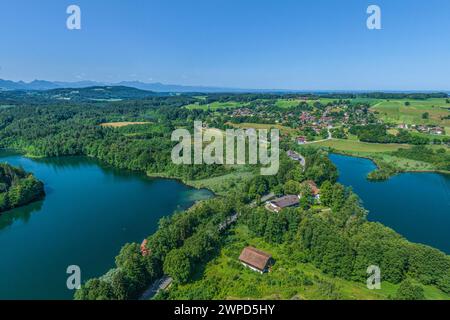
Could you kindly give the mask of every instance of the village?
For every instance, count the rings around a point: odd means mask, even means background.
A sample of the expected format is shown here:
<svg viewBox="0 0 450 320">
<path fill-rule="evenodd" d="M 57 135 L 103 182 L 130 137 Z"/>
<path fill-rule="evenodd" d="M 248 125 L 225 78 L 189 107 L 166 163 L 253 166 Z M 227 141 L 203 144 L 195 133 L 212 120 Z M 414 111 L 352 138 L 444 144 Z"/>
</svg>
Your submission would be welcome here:
<svg viewBox="0 0 450 320">
<path fill-rule="evenodd" d="M 445 128 L 441 126 L 433 125 L 429 125 L 403 124 L 399 124 L 396 126 L 390 126 L 391 129 L 395 129 L 393 128 L 409 131 L 427 134 L 436 135 L 438 136 L 445 135 Z"/>
</svg>

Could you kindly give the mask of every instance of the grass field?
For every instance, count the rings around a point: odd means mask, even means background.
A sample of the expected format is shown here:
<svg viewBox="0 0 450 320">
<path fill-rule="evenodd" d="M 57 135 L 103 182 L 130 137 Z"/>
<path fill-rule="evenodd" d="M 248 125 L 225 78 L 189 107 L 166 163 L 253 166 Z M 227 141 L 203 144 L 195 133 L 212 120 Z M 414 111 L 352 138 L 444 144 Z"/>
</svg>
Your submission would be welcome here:
<svg viewBox="0 0 450 320">
<path fill-rule="evenodd" d="M 247 105 L 246 103 L 234 102 L 223 102 L 225 103 L 217 102 L 212 102 L 214 103 L 203 105 L 197 104 L 192 104 L 184 106 L 186 108 L 190 110 L 196 110 L 194 109 L 203 110 L 207 110 L 228 109 L 232 109 L 241 107 L 245 107 Z"/>
<path fill-rule="evenodd" d="M 289 245 L 271 245 L 259 238 L 252 237 L 245 226 L 238 226 L 227 239 L 225 244 L 216 258 L 207 264 L 205 269 L 198 270 L 194 281 L 185 285 L 179 285 L 173 288 L 173 292 L 169 292 L 170 298 L 182 299 L 191 297 L 193 292 L 207 292 L 206 299 L 273 299 L 277 300 L 300 299 L 310 300 L 319 299 L 351 299 L 368 300 L 387 299 L 396 293 L 398 286 L 384 281 L 381 286 L 381 290 L 371 290 L 367 289 L 365 282 L 354 282 L 336 278 L 323 273 L 310 263 L 302 263 L 301 252 L 293 251 Z M 248 244 L 271 254 L 276 262 L 270 273 L 260 274 L 243 267 L 238 260 L 239 254 Z M 423 286 L 426 299 L 450 299 L 450 296 L 433 287 Z"/>
<path fill-rule="evenodd" d="M 112 122 L 108 123 L 103 123 L 99 125 L 103 127 L 119 128 L 132 125 L 141 125 L 150 124 L 150 122 Z"/>
<path fill-rule="evenodd" d="M 228 193 L 230 189 L 236 189 L 238 185 L 244 183 L 248 180 L 252 179 L 255 175 L 251 168 L 244 166 L 235 166 L 235 171 L 231 173 L 222 176 L 209 178 L 208 179 L 187 181 L 185 183 L 189 185 L 199 189 L 204 188 L 208 189 L 219 195 L 224 195 Z"/>
<path fill-rule="evenodd" d="M 418 100 L 397 99 L 395 100 L 384 100 L 377 103 L 370 109 L 379 113 L 377 116 L 386 122 L 413 124 L 418 124 L 439 125 L 450 128 L 450 119 L 442 119 L 442 118 L 450 115 L 450 104 L 446 103 L 446 99 L 437 99 Z M 425 113 L 429 113 L 429 119 L 423 119 L 422 116 Z M 404 105 L 406 102 L 410 102 L 409 106 Z"/>
<path fill-rule="evenodd" d="M 310 146 L 331 148 L 333 151 L 347 155 L 372 159 L 379 167 L 383 164 L 387 164 L 395 168 L 400 172 L 429 171 L 434 171 L 437 169 L 430 163 L 402 158 L 392 155 L 391 152 L 396 151 L 400 148 L 411 148 L 411 145 L 397 144 L 383 144 L 367 143 L 354 140 L 344 140 L 334 139 L 308 145 Z M 435 145 L 430 148 L 437 149 L 444 148 L 442 146 Z"/>
<path fill-rule="evenodd" d="M 295 99 L 279 99 L 275 102 L 277 107 L 286 109 L 298 106 L 302 101 L 303 100 Z M 312 105 L 316 102 L 321 102 L 322 104 L 326 104 L 331 103 L 337 100 L 338 99 L 334 99 L 322 98 L 318 100 L 309 100 L 305 101 L 310 105 Z"/>
<path fill-rule="evenodd" d="M 279 129 L 282 134 L 293 134 L 297 132 L 295 129 L 275 124 L 269 124 L 249 123 L 241 123 L 239 124 L 231 123 L 230 122 L 226 124 L 235 127 L 233 128 L 247 129 L 252 128 L 256 130 L 261 129 L 265 129 L 269 130 L 275 128 L 275 129 Z"/>
<path fill-rule="evenodd" d="M 381 144 L 361 142 L 356 140 L 349 140 L 333 139 L 314 144 L 312 144 L 316 146 L 327 147 L 335 149 L 341 151 L 355 152 L 376 153 L 389 152 L 398 150 L 400 148 L 409 148 L 409 145 L 397 144 Z"/>
</svg>

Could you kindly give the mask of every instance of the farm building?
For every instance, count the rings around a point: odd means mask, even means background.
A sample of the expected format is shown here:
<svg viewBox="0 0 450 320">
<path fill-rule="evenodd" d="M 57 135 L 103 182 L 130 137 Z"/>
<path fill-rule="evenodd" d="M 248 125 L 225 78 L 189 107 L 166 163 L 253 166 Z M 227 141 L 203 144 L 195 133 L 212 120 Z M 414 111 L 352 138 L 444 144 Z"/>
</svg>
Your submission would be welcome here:
<svg viewBox="0 0 450 320">
<path fill-rule="evenodd" d="M 299 204 L 299 196 L 295 195 L 287 195 L 280 198 L 275 199 L 267 203 L 266 206 L 267 209 L 274 212 L 278 212 L 285 208 L 295 206 Z"/>
<path fill-rule="evenodd" d="M 273 262 L 272 256 L 269 254 L 259 250 L 253 247 L 246 247 L 240 255 L 239 259 L 242 264 L 247 267 L 254 271 L 258 272 L 262 274 L 268 271 Z"/>
</svg>

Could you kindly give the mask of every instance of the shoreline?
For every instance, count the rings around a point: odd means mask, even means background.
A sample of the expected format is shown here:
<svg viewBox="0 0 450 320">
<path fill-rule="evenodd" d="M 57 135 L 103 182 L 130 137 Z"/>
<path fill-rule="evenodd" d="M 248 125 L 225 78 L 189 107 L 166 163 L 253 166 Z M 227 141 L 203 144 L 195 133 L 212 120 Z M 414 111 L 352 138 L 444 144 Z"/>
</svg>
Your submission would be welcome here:
<svg viewBox="0 0 450 320">
<path fill-rule="evenodd" d="M 388 180 L 393 177 L 400 174 L 413 173 L 434 173 L 444 175 L 450 175 L 450 171 L 442 170 L 437 169 L 433 170 L 418 169 L 404 170 L 401 169 L 389 176 L 389 178 L 384 180 Z M 332 149 L 334 150 L 328 150 L 329 154 L 336 154 L 338 155 L 351 157 L 365 159 L 370 160 L 376 167 L 376 168 L 373 172 L 377 170 L 381 170 L 383 169 L 377 161 L 376 159 L 369 157 L 371 156 L 357 155 L 338 150 Z M 374 181 L 379 181 L 381 180 L 377 180 L 369 179 L 367 180 Z"/>
</svg>

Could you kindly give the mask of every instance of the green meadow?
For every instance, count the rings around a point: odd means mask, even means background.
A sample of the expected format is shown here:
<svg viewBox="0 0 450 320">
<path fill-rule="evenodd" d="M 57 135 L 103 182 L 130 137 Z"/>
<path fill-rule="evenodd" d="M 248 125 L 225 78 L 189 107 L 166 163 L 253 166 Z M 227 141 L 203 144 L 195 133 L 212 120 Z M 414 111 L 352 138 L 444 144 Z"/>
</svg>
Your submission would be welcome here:
<svg viewBox="0 0 450 320">
<path fill-rule="evenodd" d="M 377 116 L 386 122 L 396 123 L 434 125 L 439 125 L 450 128 L 450 119 L 442 119 L 450 115 L 450 104 L 444 99 L 434 98 L 436 99 L 416 100 L 401 99 L 391 100 L 384 100 L 377 103 L 371 107 L 373 111 L 377 112 Z M 423 118 L 423 113 L 428 113 L 429 115 L 428 119 Z M 406 105 L 407 101 L 411 105 Z"/>
<path fill-rule="evenodd" d="M 200 105 L 199 103 L 189 104 L 184 107 L 190 110 L 209 110 L 228 109 L 232 109 L 237 108 L 244 107 L 248 104 L 237 102 L 232 101 L 230 102 L 215 102 L 208 104 L 204 104 Z"/>
</svg>

